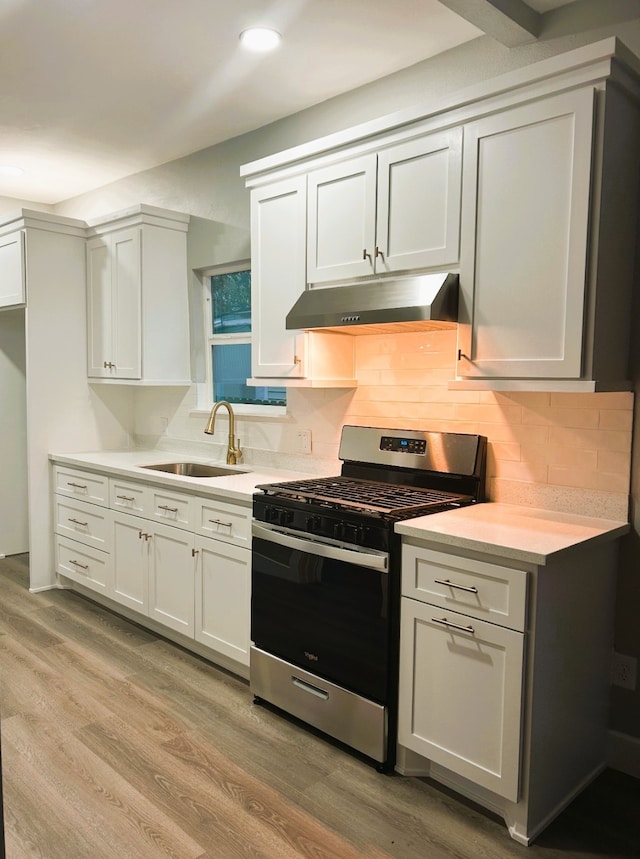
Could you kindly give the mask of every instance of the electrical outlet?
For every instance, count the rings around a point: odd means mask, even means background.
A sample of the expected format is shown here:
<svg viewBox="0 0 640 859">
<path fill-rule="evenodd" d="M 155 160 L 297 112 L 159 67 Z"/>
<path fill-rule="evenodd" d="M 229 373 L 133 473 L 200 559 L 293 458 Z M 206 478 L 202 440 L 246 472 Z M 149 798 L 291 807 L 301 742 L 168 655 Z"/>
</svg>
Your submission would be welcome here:
<svg viewBox="0 0 640 859">
<path fill-rule="evenodd" d="M 612 670 L 611 681 L 613 685 L 633 691 L 636 689 L 637 673 L 637 660 L 635 657 L 618 653 L 614 651 L 612 662 Z"/>
<path fill-rule="evenodd" d="M 303 454 L 310 454 L 312 449 L 311 436 L 311 430 L 297 430 L 295 434 L 295 438 L 296 452 Z"/>
</svg>

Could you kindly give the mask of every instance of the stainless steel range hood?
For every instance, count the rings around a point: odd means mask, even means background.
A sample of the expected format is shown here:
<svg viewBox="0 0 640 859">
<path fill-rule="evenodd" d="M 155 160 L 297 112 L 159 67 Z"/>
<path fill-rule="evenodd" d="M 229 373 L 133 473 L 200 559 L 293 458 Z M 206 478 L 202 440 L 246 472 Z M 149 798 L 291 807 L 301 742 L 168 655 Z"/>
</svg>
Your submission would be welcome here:
<svg viewBox="0 0 640 859">
<path fill-rule="evenodd" d="M 371 333 L 370 325 L 381 331 L 406 330 L 418 330 L 429 327 L 438 327 L 439 322 L 453 323 L 457 321 L 459 275 L 452 273 L 435 273 L 416 276 L 392 278 L 334 287 L 308 289 L 301 295 L 287 315 L 286 329 L 333 329 L 358 334 Z"/>
</svg>

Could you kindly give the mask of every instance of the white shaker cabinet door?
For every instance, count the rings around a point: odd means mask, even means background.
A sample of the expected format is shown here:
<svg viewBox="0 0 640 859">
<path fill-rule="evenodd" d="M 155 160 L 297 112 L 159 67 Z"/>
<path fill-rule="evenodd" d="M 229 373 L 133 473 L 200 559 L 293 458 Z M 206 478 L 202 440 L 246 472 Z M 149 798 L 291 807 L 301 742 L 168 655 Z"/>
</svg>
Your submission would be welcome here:
<svg viewBox="0 0 640 859">
<path fill-rule="evenodd" d="M 493 792 L 515 802 L 519 794 L 519 777 L 524 637 L 521 633 L 411 599 L 402 598 L 398 742 L 403 746 Z"/>
<path fill-rule="evenodd" d="M 304 334 L 299 331 L 286 330 L 285 316 L 305 289 L 306 177 L 298 177 L 253 190 L 251 194 L 252 298 L 252 373 L 254 377 L 293 378 L 304 376 Z"/>
<path fill-rule="evenodd" d="M 195 577 L 194 542 L 193 534 L 172 526 L 148 523 L 152 526 L 149 542 L 149 616 L 178 632 L 192 638 L 194 633 L 194 581 Z"/>
<path fill-rule="evenodd" d="M 148 572 L 149 566 L 149 542 L 153 523 L 139 517 L 115 514 L 113 526 L 113 599 L 122 604 L 144 615 L 148 615 L 149 599 Z"/>
<path fill-rule="evenodd" d="M 141 297 L 140 232 L 138 227 L 117 230 L 112 234 L 91 239 L 87 244 L 88 318 L 88 376 L 99 378 L 139 379 L 141 375 Z"/>
<path fill-rule="evenodd" d="M 196 537 L 198 560 L 196 582 L 196 615 L 195 636 L 196 640 L 229 658 L 244 665 L 249 666 L 251 577 L 250 550 L 209 538 Z"/>
<path fill-rule="evenodd" d="M 21 230 L 0 237 L 0 308 L 24 305 L 26 298 L 25 243 L 25 235 Z"/>
<path fill-rule="evenodd" d="M 311 172 L 308 176 L 307 278 L 310 284 L 332 281 L 373 274 L 375 268 L 376 188 L 377 159 L 374 153 Z"/>
<path fill-rule="evenodd" d="M 589 88 L 551 97 L 483 118 L 465 127 L 463 160 L 462 247 L 460 274 L 461 293 L 458 376 L 481 378 L 579 378 L 581 374 L 584 306 L 586 281 L 594 107 L 594 90 Z"/>
<path fill-rule="evenodd" d="M 378 154 L 377 225 L 376 231 L 375 266 L 377 273 L 381 273 L 458 264 L 459 254 L 461 177 L 462 159 L 462 128 L 455 128 L 445 132 L 432 134 L 390 147 Z"/>
</svg>

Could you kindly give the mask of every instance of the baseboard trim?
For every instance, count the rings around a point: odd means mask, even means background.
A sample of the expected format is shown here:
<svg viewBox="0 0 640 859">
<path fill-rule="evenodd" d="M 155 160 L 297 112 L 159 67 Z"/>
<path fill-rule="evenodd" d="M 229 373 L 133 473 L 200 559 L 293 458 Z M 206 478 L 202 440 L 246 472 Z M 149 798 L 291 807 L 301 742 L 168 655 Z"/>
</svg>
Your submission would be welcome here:
<svg viewBox="0 0 640 859">
<path fill-rule="evenodd" d="M 608 746 L 607 753 L 608 765 L 612 768 L 623 772 L 636 778 L 640 778 L 640 738 L 610 730 L 608 733 Z"/>
</svg>

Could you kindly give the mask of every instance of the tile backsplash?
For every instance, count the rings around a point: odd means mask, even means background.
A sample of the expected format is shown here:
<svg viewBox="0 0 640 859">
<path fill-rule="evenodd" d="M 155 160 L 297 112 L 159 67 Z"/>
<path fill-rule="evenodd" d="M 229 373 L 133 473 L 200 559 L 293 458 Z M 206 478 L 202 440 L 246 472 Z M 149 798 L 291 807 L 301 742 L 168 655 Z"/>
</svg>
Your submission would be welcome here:
<svg viewBox="0 0 640 859">
<path fill-rule="evenodd" d="M 357 373 L 360 383 L 345 414 L 345 422 L 364 424 L 389 421 L 398 426 L 485 434 L 489 441 L 488 466 L 488 494 L 491 499 L 616 518 L 626 519 L 630 476 L 633 393 L 510 393 L 479 391 L 449 391 L 446 382 L 455 376 L 456 331 L 440 330 L 426 333 L 357 337 Z"/>
<path fill-rule="evenodd" d="M 633 393 L 519 393 L 448 390 L 447 382 L 455 376 L 456 332 L 453 328 L 425 332 L 356 336 L 357 389 L 289 389 L 286 419 L 238 419 L 237 428 L 248 463 L 270 465 L 310 472 L 336 473 L 341 426 L 345 423 L 484 434 L 489 438 L 487 496 L 493 500 L 620 520 L 628 518 L 633 402 Z M 144 444 L 157 433 L 160 423 L 168 423 L 168 433 L 155 441 L 206 444 L 205 450 L 221 458 L 226 438 L 223 423 L 213 439 L 202 436 L 206 417 L 195 411 L 195 389 L 185 395 L 149 389 L 137 395 L 135 433 Z M 311 430 L 312 456 L 295 454 L 294 435 L 301 429 Z"/>
</svg>

